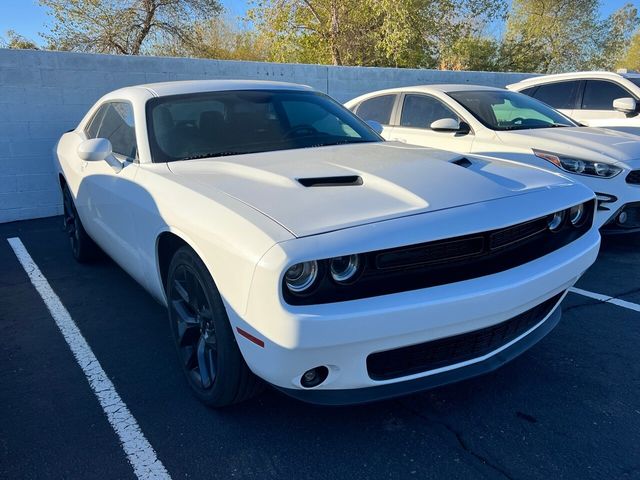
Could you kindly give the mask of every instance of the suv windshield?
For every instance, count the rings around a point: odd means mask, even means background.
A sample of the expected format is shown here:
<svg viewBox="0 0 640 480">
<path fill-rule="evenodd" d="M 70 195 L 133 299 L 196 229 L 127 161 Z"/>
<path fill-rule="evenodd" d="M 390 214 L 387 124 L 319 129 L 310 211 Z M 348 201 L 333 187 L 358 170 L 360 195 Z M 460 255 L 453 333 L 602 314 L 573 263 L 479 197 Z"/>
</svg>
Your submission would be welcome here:
<svg viewBox="0 0 640 480">
<path fill-rule="evenodd" d="M 498 90 L 487 90 L 485 91 L 468 91 L 448 92 L 448 95 L 473 114 L 475 118 L 488 128 L 500 131 L 574 126 L 578 126 L 577 124 L 554 109 L 539 101 L 520 93 Z"/>
<path fill-rule="evenodd" d="M 317 92 L 281 90 L 248 90 L 244 91 L 223 91 L 180 95 L 154 98 L 147 103 L 147 120 L 152 157 L 154 162 L 163 162 L 302 148 L 355 143 L 384 141 L 371 128 L 349 111 L 326 95 Z"/>
</svg>

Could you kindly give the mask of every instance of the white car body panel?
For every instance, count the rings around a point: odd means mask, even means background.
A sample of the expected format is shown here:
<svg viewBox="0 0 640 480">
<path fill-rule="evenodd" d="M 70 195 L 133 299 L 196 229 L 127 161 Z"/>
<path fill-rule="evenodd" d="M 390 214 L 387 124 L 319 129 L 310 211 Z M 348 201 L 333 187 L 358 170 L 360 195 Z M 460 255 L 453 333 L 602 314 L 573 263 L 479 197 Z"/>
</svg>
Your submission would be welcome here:
<svg viewBox="0 0 640 480">
<path fill-rule="evenodd" d="M 448 132 L 438 132 L 428 129 L 387 126 L 382 135 L 386 138 L 410 144 L 490 157 L 505 158 L 561 174 L 583 183 L 595 192 L 615 196 L 618 200 L 608 205 L 609 209 L 597 212 L 596 223 L 599 228 L 612 220 L 618 210 L 624 205 L 640 201 L 640 185 L 626 183 L 625 179 L 631 170 L 640 170 L 640 136 L 615 130 L 598 128 L 571 127 L 506 131 L 495 131 L 486 127 L 461 105 L 448 95 L 448 91 L 477 90 L 492 90 L 492 87 L 468 85 L 428 85 L 384 90 L 363 95 L 347 102 L 345 106 L 351 109 L 367 99 L 387 93 L 420 94 L 435 97 L 471 126 L 471 133 L 464 135 Z M 532 149 L 536 149 L 588 160 L 616 165 L 624 170 L 613 178 L 600 178 L 584 175 L 574 174 L 561 170 L 549 162 L 533 155 Z"/>
<path fill-rule="evenodd" d="M 281 83 L 204 81 L 172 83 L 125 88 L 102 97 L 74 131 L 64 134 L 55 149 L 55 165 L 60 178 L 68 185 L 87 232 L 113 259 L 160 302 L 167 305 L 156 247 L 160 236 L 171 232 L 189 244 L 205 263 L 221 295 L 242 354 L 252 371 L 267 381 L 284 389 L 303 390 L 298 381 L 305 370 L 319 364 L 330 366 L 329 379 L 313 390 L 345 390 L 393 384 L 438 373 L 432 371 L 381 382 L 368 377 L 365 362 L 369 353 L 462 333 L 502 322 L 568 289 L 595 260 L 601 239 L 595 226 L 572 243 L 523 265 L 494 274 L 460 282 L 349 301 L 297 306 L 288 304 L 282 294 L 282 278 L 287 268 L 298 262 L 410 245 L 501 228 L 536 219 L 593 199 L 591 190 L 561 175 L 507 161 L 476 157 L 468 168 L 450 163 L 460 155 L 395 143 L 376 143 L 313 148 L 164 163 L 151 162 L 144 104 L 156 96 L 205 91 L 247 89 L 310 89 Z M 134 162 L 80 161 L 75 150 L 85 138 L 84 126 L 101 103 L 116 99 L 133 104 L 139 158 Z M 314 188 L 298 184 L 298 177 L 346 175 L 361 175 L 364 185 Z M 236 333 L 237 326 L 265 341 L 263 348 Z M 485 359 L 479 358 L 446 368 L 452 370 Z"/>
</svg>

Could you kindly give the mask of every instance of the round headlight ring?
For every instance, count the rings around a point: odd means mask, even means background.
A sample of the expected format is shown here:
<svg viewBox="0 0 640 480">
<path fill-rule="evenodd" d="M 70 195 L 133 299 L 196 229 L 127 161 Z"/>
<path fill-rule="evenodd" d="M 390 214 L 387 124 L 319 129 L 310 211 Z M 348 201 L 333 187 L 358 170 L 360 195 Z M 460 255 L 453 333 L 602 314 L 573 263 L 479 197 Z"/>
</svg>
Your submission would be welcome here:
<svg viewBox="0 0 640 480">
<path fill-rule="evenodd" d="M 548 222 L 548 227 L 550 231 L 554 232 L 559 230 L 564 222 L 565 215 L 565 211 L 559 211 L 550 216 Z"/>
<path fill-rule="evenodd" d="M 332 258 L 330 261 L 330 273 L 333 280 L 339 283 L 347 283 L 355 280 L 360 270 L 361 262 L 360 256 L 356 254 Z"/>
<path fill-rule="evenodd" d="M 310 289 L 315 283 L 318 276 L 318 265 L 317 261 L 309 261 L 296 264 L 290 267 L 285 273 L 285 284 L 290 291 L 294 293 L 302 293 Z"/>
<path fill-rule="evenodd" d="M 584 204 L 580 204 L 570 208 L 569 213 L 569 219 L 571 223 L 574 227 L 579 227 L 584 223 L 586 216 L 585 211 Z"/>
</svg>

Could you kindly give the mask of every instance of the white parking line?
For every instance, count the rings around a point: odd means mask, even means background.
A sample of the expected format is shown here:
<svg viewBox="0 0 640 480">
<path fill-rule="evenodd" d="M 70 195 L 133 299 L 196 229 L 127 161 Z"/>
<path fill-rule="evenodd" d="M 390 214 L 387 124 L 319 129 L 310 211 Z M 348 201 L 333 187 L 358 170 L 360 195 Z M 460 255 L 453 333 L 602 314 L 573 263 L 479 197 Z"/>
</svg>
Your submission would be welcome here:
<svg viewBox="0 0 640 480">
<path fill-rule="evenodd" d="M 70 348 L 77 362 L 83 371 L 109 422 L 119 438 L 123 449 L 138 479 L 170 479 L 169 474 L 140 429 L 136 421 L 110 381 L 76 324 L 35 263 L 19 238 L 9 238 L 8 241 L 35 288 L 39 293 Z"/>
<path fill-rule="evenodd" d="M 630 302 L 609 296 L 596 293 L 584 290 L 577 288 L 570 288 L 569 291 L 577 294 L 598 300 L 603 302 L 608 303 L 639 312 L 640 312 L 640 305 Z"/>
</svg>

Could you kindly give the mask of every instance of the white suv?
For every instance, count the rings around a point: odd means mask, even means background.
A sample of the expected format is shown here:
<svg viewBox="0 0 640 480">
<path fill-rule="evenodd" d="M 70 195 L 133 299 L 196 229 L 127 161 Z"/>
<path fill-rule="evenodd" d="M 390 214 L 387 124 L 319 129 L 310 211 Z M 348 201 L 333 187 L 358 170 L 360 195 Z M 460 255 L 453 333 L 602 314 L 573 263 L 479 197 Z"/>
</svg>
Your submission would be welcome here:
<svg viewBox="0 0 640 480">
<path fill-rule="evenodd" d="M 620 73 L 604 72 L 579 72 L 541 76 L 532 78 L 507 86 L 511 90 L 521 92 L 544 102 L 581 123 L 590 126 L 608 127 L 640 135 L 640 73 L 629 73 L 621 69 Z"/>
</svg>

